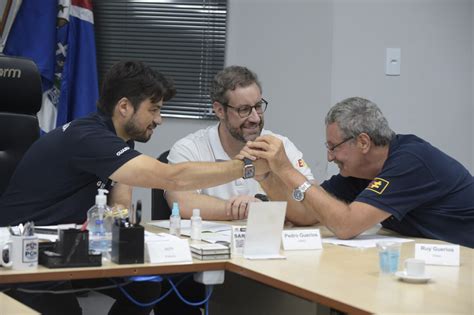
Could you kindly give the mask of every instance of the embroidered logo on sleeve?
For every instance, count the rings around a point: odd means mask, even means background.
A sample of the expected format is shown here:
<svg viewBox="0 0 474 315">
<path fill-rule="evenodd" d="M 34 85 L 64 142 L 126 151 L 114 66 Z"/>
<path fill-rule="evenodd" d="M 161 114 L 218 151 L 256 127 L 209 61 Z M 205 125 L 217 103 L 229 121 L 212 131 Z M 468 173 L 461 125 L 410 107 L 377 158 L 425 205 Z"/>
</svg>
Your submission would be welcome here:
<svg viewBox="0 0 474 315">
<path fill-rule="evenodd" d="M 131 148 L 127 146 L 123 148 L 116 153 L 117 156 L 121 156 L 122 154 L 130 149 Z"/>
<path fill-rule="evenodd" d="M 389 184 L 389 181 L 386 180 L 381 178 L 374 178 L 369 184 L 366 189 L 369 190 L 370 190 L 378 194 L 382 194 Z"/>
<path fill-rule="evenodd" d="M 302 159 L 298 159 L 297 163 L 296 163 L 298 167 L 303 168 L 301 167 L 305 167 L 307 166 L 306 162 Z"/>
</svg>

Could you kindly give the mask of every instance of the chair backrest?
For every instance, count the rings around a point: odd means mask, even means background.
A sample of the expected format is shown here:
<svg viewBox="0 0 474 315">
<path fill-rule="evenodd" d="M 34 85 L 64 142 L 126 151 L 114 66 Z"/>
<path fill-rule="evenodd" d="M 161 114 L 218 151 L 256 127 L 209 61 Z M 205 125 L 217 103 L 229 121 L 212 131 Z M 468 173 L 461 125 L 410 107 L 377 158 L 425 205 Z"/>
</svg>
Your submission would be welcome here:
<svg viewBox="0 0 474 315">
<path fill-rule="evenodd" d="M 34 141 L 38 140 L 40 133 L 39 126 L 36 114 L 41 108 L 42 99 L 41 80 L 39 72 L 34 62 L 28 59 L 15 57 L 0 56 L 0 169 L 0 196 L 4 192 L 16 167 L 23 155 Z"/>
<path fill-rule="evenodd" d="M 168 220 L 171 214 L 171 210 L 164 196 L 164 190 L 160 189 L 152 189 L 151 212 L 151 220 Z M 159 162 L 168 163 L 168 159 L 169 149 L 161 154 L 158 158 Z"/>
</svg>

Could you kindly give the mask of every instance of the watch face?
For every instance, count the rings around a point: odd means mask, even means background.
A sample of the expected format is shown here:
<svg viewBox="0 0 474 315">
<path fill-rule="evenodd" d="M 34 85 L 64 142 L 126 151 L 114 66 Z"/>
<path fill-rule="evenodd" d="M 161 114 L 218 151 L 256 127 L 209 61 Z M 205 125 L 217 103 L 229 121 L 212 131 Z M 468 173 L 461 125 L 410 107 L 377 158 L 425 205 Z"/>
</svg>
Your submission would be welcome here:
<svg viewBox="0 0 474 315">
<path fill-rule="evenodd" d="M 296 188 L 293 192 L 293 198 L 297 201 L 302 201 L 304 198 L 304 194 L 301 190 L 297 189 Z"/>
<path fill-rule="evenodd" d="M 244 168 L 244 174 L 243 178 L 250 178 L 254 177 L 255 173 L 255 167 L 252 165 L 246 165 Z"/>
</svg>

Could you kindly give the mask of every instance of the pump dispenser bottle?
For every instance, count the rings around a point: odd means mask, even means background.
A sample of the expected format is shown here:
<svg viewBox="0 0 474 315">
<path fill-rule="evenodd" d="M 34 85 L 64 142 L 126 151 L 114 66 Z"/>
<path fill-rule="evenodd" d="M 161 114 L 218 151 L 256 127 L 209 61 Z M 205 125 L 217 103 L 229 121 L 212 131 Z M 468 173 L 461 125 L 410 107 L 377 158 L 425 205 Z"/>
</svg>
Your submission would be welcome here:
<svg viewBox="0 0 474 315">
<path fill-rule="evenodd" d="M 193 209 L 193 214 L 190 219 L 191 223 L 191 240 L 196 241 L 200 241 L 201 239 L 202 225 L 202 219 L 200 215 L 200 209 Z"/>
<path fill-rule="evenodd" d="M 171 235 L 174 235 L 180 237 L 181 233 L 181 219 L 179 211 L 179 207 L 177 202 L 173 202 L 172 213 L 169 222 L 170 223 L 170 227 L 169 231 Z"/>
<path fill-rule="evenodd" d="M 98 189 L 98 193 L 96 196 L 96 204 L 89 209 L 87 213 L 89 236 L 89 249 L 97 252 L 101 252 L 103 258 L 110 258 L 111 244 L 111 239 L 112 217 L 110 214 L 110 209 L 107 205 L 107 196 L 104 194 L 109 192 L 105 189 Z"/>
</svg>

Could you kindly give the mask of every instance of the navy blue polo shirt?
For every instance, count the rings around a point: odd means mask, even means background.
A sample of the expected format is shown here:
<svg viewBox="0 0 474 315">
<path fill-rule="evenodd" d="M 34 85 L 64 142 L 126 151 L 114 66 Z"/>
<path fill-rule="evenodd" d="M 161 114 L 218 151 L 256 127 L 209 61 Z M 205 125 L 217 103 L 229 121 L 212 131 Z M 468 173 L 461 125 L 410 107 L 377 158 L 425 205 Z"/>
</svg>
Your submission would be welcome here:
<svg viewBox="0 0 474 315">
<path fill-rule="evenodd" d="M 43 225 L 67 223 L 80 223 L 85 222 L 87 211 L 95 202 L 95 197 L 98 188 L 112 189 L 113 182 L 108 177 L 129 160 L 141 154 L 133 149 L 133 141 L 126 142 L 117 136 L 111 118 L 97 114 L 93 114 L 87 117 L 75 120 L 46 134 L 34 143 L 26 153 L 16 169 L 7 189 L 0 198 L 0 226 L 12 225 L 31 220 L 37 225 Z"/>
<path fill-rule="evenodd" d="M 337 175 L 322 184 L 324 189 L 339 198 L 347 202 L 357 201 L 369 204 L 393 215 L 381 223 L 384 227 L 395 231 L 403 235 L 437 239 L 474 248 L 474 181 L 470 172 L 457 161 L 425 141 L 413 135 L 397 135 L 390 144 L 388 156 L 380 173 L 371 181 Z"/>
</svg>

